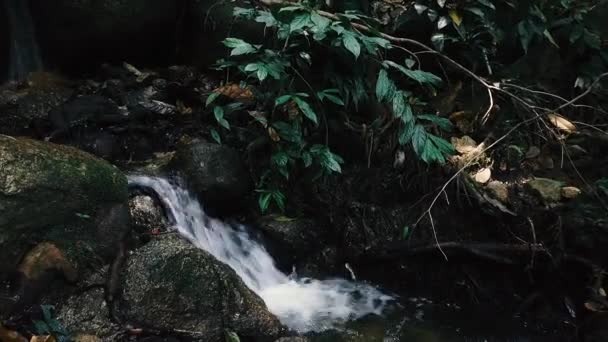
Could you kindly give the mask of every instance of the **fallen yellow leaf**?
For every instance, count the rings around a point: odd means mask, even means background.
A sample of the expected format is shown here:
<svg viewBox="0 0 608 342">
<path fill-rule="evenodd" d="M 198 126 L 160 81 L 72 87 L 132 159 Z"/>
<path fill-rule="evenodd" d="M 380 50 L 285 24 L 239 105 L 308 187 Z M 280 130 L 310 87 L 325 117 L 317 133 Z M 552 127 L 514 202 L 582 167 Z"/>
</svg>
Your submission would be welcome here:
<svg viewBox="0 0 608 342">
<path fill-rule="evenodd" d="M 568 133 L 572 133 L 576 131 L 577 129 L 575 125 L 572 122 L 560 115 L 555 113 L 551 113 L 546 115 L 550 123 L 554 125 L 556 128 L 560 130 Z"/>
<path fill-rule="evenodd" d="M 462 16 L 455 10 L 450 10 L 449 13 L 449 15 L 453 22 L 459 27 L 462 22 Z"/>
</svg>

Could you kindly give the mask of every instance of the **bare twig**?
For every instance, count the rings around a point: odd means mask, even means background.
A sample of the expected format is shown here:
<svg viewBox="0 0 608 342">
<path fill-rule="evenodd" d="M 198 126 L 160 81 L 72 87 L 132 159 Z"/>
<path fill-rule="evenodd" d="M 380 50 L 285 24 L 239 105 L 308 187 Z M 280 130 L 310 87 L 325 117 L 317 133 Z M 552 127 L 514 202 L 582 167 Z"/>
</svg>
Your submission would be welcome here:
<svg viewBox="0 0 608 342">
<path fill-rule="evenodd" d="M 565 103 L 553 110 L 555 112 L 556 112 L 575 103 L 579 100 L 584 97 L 591 92 L 596 85 L 605 77 L 608 76 L 608 72 L 606 72 L 597 77 L 587 89 L 587 90 L 582 93 L 566 103 Z"/>
</svg>

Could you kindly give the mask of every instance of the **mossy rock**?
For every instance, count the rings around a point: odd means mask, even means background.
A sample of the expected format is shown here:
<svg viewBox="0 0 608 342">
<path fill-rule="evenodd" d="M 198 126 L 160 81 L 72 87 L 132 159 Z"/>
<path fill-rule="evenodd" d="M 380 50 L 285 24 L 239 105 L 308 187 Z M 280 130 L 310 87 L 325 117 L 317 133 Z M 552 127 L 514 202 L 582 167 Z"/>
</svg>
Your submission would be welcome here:
<svg viewBox="0 0 608 342">
<path fill-rule="evenodd" d="M 65 252 L 68 257 L 73 256 L 75 260 L 87 259 L 93 254 L 108 259 L 128 221 L 128 214 L 126 203 L 128 193 L 126 177 L 115 167 L 106 162 L 74 148 L 22 138 L 0 136 L 0 272 L 4 275 L 13 271 L 23 255 L 36 244 L 43 241 L 55 242 L 57 246 Z"/>
<path fill-rule="evenodd" d="M 186 331 L 191 332 L 196 341 L 223 341 L 224 328 L 236 332 L 243 338 L 251 338 L 257 341 L 272 341 L 281 334 L 283 328 L 277 318 L 268 311 L 262 299 L 250 290 L 230 267 L 220 262 L 206 252 L 175 236 L 167 236 L 149 243 L 136 251 L 127 263 L 120 311 L 130 323 L 165 331 Z"/>
</svg>

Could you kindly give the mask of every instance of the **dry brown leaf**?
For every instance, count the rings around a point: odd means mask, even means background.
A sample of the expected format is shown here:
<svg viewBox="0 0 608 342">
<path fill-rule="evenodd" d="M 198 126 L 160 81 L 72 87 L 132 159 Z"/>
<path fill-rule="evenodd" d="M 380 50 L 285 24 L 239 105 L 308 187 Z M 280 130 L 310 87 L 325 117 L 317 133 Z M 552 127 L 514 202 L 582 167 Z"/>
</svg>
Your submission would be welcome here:
<svg viewBox="0 0 608 342">
<path fill-rule="evenodd" d="M 457 137 L 453 137 L 451 138 L 451 142 L 454 147 L 456 151 L 462 154 L 466 154 L 471 152 L 475 150 L 477 146 L 477 143 L 470 137 L 466 135 L 459 138 Z"/>
<path fill-rule="evenodd" d="M 562 197 L 569 199 L 573 199 L 577 197 L 581 194 L 582 191 L 581 190 L 577 188 L 572 186 L 567 186 L 569 187 L 564 187 L 561 189 L 561 193 Z"/>
<path fill-rule="evenodd" d="M 558 114 L 554 113 L 547 114 L 547 116 L 550 123 L 554 125 L 558 129 L 567 133 L 572 133 L 576 131 L 577 129 L 575 125 L 570 121 L 564 117 Z"/>
<path fill-rule="evenodd" d="M 56 342 L 56 341 L 55 337 L 48 335 L 41 336 L 43 335 L 39 336 L 33 336 L 30 340 L 30 342 Z"/>
<path fill-rule="evenodd" d="M 606 309 L 603 305 L 596 302 L 585 302 L 584 305 L 587 310 L 594 312 L 605 312 L 605 308 Z"/>
<path fill-rule="evenodd" d="M 184 114 L 192 114 L 192 108 L 189 107 L 182 102 L 184 101 L 178 100 L 177 101 L 176 106 L 179 113 Z"/>
<path fill-rule="evenodd" d="M 276 142 L 280 141 L 280 138 L 278 134 L 274 128 L 272 127 L 268 127 L 268 133 L 272 141 Z"/>
<path fill-rule="evenodd" d="M 27 254 L 17 269 L 28 279 L 33 280 L 39 279 L 46 271 L 53 269 L 62 271 L 67 280 L 71 282 L 75 281 L 77 278 L 77 272 L 73 265 L 68 260 L 62 251 L 53 244 L 48 242 L 44 242 L 39 244 L 31 250 Z"/>
<path fill-rule="evenodd" d="M 0 325 L 0 341 L 5 342 L 27 342 L 27 339 L 22 336 L 22 335 L 15 331 L 10 330 Z"/>
<path fill-rule="evenodd" d="M 475 174 L 474 178 L 476 182 L 483 184 L 487 183 L 490 180 L 491 176 L 491 169 L 489 168 L 483 168 Z"/>
<path fill-rule="evenodd" d="M 244 88 L 237 84 L 231 83 L 233 84 L 228 84 L 217 88 L 213 91 L 217 93 L 221 94 L 234 100 L 243 101 L 252 100 L 254 97 L 253 93 L 249 87 L 244 87 Z"/>
</svg>

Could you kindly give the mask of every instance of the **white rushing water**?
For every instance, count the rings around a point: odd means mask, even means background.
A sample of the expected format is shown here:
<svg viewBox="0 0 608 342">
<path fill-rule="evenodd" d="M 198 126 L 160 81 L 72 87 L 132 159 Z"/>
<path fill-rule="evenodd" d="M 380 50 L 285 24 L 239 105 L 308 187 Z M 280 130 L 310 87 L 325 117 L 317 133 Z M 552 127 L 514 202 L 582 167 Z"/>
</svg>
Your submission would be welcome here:
<svg viewBox="0 0 608 342">
<path fill-rule="evenodd" d="M 198 247 L 208 252 L 235 270 L 249 288 L 259 295 L 265 302 L 269 310 L 273 313 L 289 328 L 301 332 L 326 330 L 346 321 L 360 318 L 369 314 L 381 314 L 387 305 L 393 298 L 368 285 L 341 279 L 319 280 L 304 278 L 298 279 L 282 272 L 276 267 L 273 259 L 263 246 L 250 236 L 245 225 L 231 225 L 206 215 L 200 203 L 185 189 L 162 178 L 143 176 L 129 176 L 129 184 L 149 188 L 156 192 L 174 220 L 175 228 L 182 235 Z"/>
<path fill-rule="evenodd" d="M 9 79 L 14 80 L 23 80 L 30 72 L 42 70 L 42 63 L 36 38 L 33 21 L 28 6 L 28 1 L 24 0 L 2 0 L 7 16 L 10 34 L 10 46 Z"/>
</svg>

